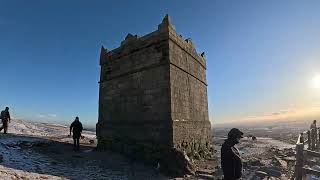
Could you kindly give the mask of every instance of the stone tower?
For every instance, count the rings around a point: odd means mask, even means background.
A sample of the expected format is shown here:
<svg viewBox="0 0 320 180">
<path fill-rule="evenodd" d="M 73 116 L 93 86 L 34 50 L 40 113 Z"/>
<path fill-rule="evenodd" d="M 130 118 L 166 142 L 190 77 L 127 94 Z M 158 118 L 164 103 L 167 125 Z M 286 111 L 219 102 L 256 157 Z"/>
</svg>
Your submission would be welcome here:
<svg viewBox="0 0 320 180">
<path fill-rule="evenodd" d="M 182 152 L 186 152 L 189 156 L 204 153 L 210 143 L 210 124 L 208 116 L 207 86 L 206 79 L 206 61 L 203 52 L 200 56 L 196 51 L 191 39 L 184 39 L 176 33 L 175 29 L 171 22 L 170 18 L 167 14 L 156 31 L 141 37 L 134 35 L 128 34 L 120 47 L 110 51 L 102 47 L 100 57 L 101 74 L 100 79 L 99 102 L 99 117 L 96 129 L 99 149 L 110 149 L 122 152 L 126 154 L 142 157 L 149 162 L 161 161 L 165 153 L 173 149 Z"/>
</svg>

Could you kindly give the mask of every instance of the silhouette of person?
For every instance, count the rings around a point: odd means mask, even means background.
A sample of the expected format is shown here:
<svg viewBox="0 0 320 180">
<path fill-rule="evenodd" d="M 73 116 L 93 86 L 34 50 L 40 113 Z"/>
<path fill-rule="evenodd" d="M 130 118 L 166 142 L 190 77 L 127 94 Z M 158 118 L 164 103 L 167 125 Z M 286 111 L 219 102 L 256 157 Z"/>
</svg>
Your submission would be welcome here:
<svg viewBox="0 0 320 180">
<path fill-rule="evenodd" d="M 223 144 L 221 148 L 221 164 L 225 180 L 236 180 L 241 179 L 242 173 L 242 160 L 239 151 L 234 145 L 238 144 L 239 143 L 241 138 L 243 138 L 243 132 L 236 128 L 232 128 L 228 133 L 228 137 Z"/>
<path fill-rule="evenodd" d="M 316 141 L 317 137 L 317 129 L 316 120 L 314 120 L 310 127 L 311 133 L 311 142 L 312 150 L 316 149 L 315 148 Z"/>
<path fill-rule="evenodd" d="M 7 134 L 8 124 L 9 122 L 10 124 L 11 119 L 9 111 L 9 107 L 6 107 L 5 110 L 1 111 L 0 117 L 2 121 L 2 127 L 0 127 L 0 131 L 2 131 L 3 128 L 4 130 L 4 134 Z"/>
<path fill-rule="evenodd" d="M 75 151 L 79 151 L 80 147 L 79 142 L 80 136 L 81 138 L 81 133 L 83 129 L 82 123 L 79 121 L 79 117 L 76 117 L 75 119 L 70 126 L 70 137 L 71 135 L 71 130 L 73 134 L 74 145 L 74 149 Z"/>
</svg>

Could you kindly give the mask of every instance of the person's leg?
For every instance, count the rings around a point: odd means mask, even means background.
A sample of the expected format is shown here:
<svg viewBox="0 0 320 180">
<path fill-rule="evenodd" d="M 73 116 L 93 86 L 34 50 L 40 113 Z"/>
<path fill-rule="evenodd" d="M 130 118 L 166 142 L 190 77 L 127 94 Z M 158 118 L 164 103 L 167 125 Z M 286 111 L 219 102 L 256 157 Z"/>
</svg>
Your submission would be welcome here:
<svg viewBox="0 0 320 180">
<path fill-rule="evenodd" d="M 76 150 L 76 138 L 73 138 L 74 142 L 74 144 L 73 149 Z"/>
<path fill-rule="evenodd" d="M 77 139 L 77 150 L 81 149 L 80 148 L 79 141 L 79 136 Z"/>
<path fill-rule="evenodd" d="M 3 124 L 4 128 L 4 134 L 7 134 L 8 124 L 9 123 L 5 123 Z"/>
</svg>

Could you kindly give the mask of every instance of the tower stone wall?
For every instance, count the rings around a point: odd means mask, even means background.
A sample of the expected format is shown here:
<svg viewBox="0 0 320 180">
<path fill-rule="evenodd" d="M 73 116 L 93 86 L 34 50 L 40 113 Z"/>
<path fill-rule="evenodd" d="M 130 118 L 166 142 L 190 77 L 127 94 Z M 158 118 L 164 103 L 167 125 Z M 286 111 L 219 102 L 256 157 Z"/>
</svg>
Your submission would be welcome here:
<svg viewBox="0 0 320 180">
<path fill-rule="evenodd" d="M 156 31 L 141 37 L 134 35 L 128 34 L 120 47 L 110 51 L 102 47 L 100 55 L 101 70 L 99 96 L 99 116 L 97 127 L 98 149 L 113 149 L 133 156 L 142 157 L 149 162 L 159 162 L 164 157 L 165 153 L 173 149 L 181 152 L 185 152 L 189 155 L 204 153 L 210 141 L 210 124 L 208 116 L 207 88 L 206 77 L 206 62 L 204 54 L 198 55 L 190 39 L 184 39 L 176 33 L 169 16 L 166 16 Z"/>
<path fill-rule="evenodd" d="M 174 31 L 169 31 L 169 49 L 170 71 L 171 110 L 171 117 L 173 128 L 173 143 L 174 147 L 185 151 L 189 154 L 195 152 L 200 152 L 208 147 L 210 136 L 210 123 L 208 115 L 207 89 L 206 76 L 206 63 L 204 54 L 198 55 L 190 38 L 185 40 Z"/>
</svg>

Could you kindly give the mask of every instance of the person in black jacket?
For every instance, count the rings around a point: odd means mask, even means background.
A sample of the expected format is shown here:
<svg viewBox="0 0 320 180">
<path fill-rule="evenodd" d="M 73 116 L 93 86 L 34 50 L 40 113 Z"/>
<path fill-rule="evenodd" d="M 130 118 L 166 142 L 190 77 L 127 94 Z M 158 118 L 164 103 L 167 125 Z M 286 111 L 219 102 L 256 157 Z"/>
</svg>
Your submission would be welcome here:
<svg viewBox="0 0 320 180">
<path fill-rule="evenodd" d="M 79 140 L 81 136 L 81 133 L 83 129 L 82 123 L 79 121 L 79 117 L 76 117 L 74 121 L 72 123 L 70 127 L 70 137 L 71 135 L 71 130 L 73 134 L 74 145 L 74 149 L 75 151 L 79 151 L 80 147 L 79 144 Z"/>
<path fill-rule="evenodd" d="M 228 137 L 223 144 L 221 148 L 221 164 L 225 180 L 237 180 L 241 179 L 242 173 L 242 159 L 241 159 L 239 151 L 234 145 L 239 143 L 241 138 L 243 138 L 243 132 L 236 128 L 232 128 L 228 133 Z"/>
<path fill-rule="evenodd" d="M 7 134 L 8 124 L 9 122 L 10 124 L 11 119 L 9 111 L 9 107 L 6 107 L 5 110 L 1 111 L 0 118 L 2 120 L 2 124 L 3 124 L 1 128 L 0 126 L 0 132 L 3 128 L 4 130 L 4 134 Z"/>
</svg>

